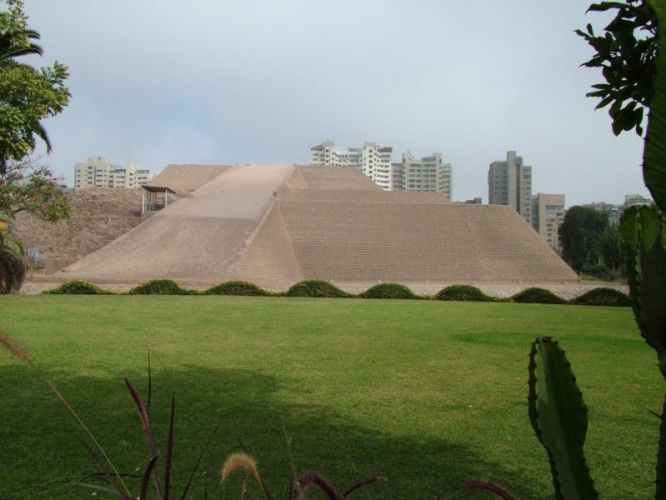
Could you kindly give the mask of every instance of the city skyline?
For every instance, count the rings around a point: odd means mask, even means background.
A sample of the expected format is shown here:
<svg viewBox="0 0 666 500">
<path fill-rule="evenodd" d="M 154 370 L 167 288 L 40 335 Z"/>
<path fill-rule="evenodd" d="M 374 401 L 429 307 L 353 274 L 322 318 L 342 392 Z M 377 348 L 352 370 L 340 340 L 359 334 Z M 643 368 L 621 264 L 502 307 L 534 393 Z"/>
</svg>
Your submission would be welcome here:
<svg viewBox="0 0 666 500">
<path fill-rule="evenodd" d="M 116 2 L 112 10 L 99 2 L 74 1 L 59 5 L 42 0 L 26 0 L 29 25 L 41 33 L 45 57 L 28 59 L 37 66 L 57 59 L 70 67 L 72 103 L 61 115 L 44 121 L 55 148 L 46 161 L 71 185 L 73 164 L 93 154 L 139 164 L 158 172 L 170 163 L 307 163 L 306 146 L 328 138 L 344 145 L 372 140 L 420 156 L 441 150 L 455 169 L 455 201 L 486 195 L 485 180 L 488 164 L 508 150 L 518 150 L 537 171 L 533 191 L 566 193 L 570 205 L 596 201 L 620 202 L 626 193 L 647 194 L 640 174 L 642 140 L 630 132 L 614 138 L 606 110 L 594 111 L 595 100 L 584 97 L 591 84 L 602 80 L 599 72 L 578 67 L 592 54 L 588 46 L 572 32 L 589 22 L 602 27 L 604 15 L 585 15 L 587 1 L 550 5 L 521 1 L 498 5 L 444 5 L 437 3 L 384 2 L 319 4 L 293 1 L 283 4 L 198 1 L 194 7 L 175 2 Z M 406 37 L 394 37 L 398 26 L 411 26 Z M 471 29 L 464 20 L 475 19 Z M 337 36 L 321 37 L 323 31 Z"/>
</svg>

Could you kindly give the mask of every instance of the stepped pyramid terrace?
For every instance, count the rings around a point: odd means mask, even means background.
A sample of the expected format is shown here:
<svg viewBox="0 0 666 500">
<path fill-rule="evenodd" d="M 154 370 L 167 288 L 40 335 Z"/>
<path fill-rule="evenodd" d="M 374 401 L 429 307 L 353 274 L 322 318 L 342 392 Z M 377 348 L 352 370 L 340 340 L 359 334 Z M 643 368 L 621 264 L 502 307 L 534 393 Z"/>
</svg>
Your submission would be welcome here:
<svg viewBox="0 0 666 500">
<path fill-rule="evenodd" d="M 58 280 L 81 279 L 109 283 L 137 283 L 151 279 L 166 278 L 190 285 L 203 287 L 229 280 L 246 280 L 271 289 L 284 289 L 302 279 L 323 279 L 352 289 L 387 281 L 414 284 L 480 283 L 484 282 L 557 283 L 577 281 L 578 277 L 531 227 L 511 207 L 495 205 L 473 205 L 450 203 L 439 193 L 385 192 L 355 168 L 279 165 L 221 166 L 199 165 L 170 165 L 151 182 L 155 186 L 167 187 L 179 195 L 177 200 L 116 239 L 54 275 Z"/>
</svg>

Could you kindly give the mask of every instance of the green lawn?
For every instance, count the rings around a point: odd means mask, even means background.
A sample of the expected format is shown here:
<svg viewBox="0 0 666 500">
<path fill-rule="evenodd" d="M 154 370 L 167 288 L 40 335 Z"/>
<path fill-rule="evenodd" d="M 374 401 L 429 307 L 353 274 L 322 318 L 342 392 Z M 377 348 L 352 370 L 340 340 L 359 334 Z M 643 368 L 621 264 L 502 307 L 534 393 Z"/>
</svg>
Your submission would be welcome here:
<svg viewBox="0 0 666 500">
<path fill-rule="evenodd" d="M 291 468 L 283 427 L 290 437 L 297 471 L 318 470 L 342 489 L 354 480 L 382 473 L 390 480 L 357 493 L 359 498 L 441 498 L 471 478 L 486 478 L 505 484 L 522 498 L 547 498 L 552 491 L 545 452 L 534 438 L 526 413 L 527 353 L 534 336 L 554 335 L 567 351 L 589 407 L 590 422 L 586 447 L 588 462 L 603 497 L 620 498 L 651 496 L 659 422 L 647 410 L 660 410 L 664 390 L 653 352 L 640 339 L 629 308 L 614 308 L 492 303 L 450 303 L 431 301 L 214 297 L 104 296 L 1 296 L 0 323 L 52 377 L 124 471 L 133 472 L 147 457 L 138 419 L 122 379 L 126 375 L 143 391 L 146 386 L 147 354 L 150 350 L 153 366 L 153 418 L 161 444 L 165 439 L 170 395 L 176 396 L 176 481 L 182 484 L 201 447 L 219 421 L 223 425 L 206 467 L 212 492 L 236 499 L 240 477 L 221 487 L 216 473 L 227 455 L 246 446 L 276 494 L 284 492 Z M 90 492 L 70 491 L 69 480 L 97 470 L 76 437 L 80 432 L 49 390 L 29 368 L 3 351 L 0 363 L 0 498 L 90 497 Z"/>
</svg>

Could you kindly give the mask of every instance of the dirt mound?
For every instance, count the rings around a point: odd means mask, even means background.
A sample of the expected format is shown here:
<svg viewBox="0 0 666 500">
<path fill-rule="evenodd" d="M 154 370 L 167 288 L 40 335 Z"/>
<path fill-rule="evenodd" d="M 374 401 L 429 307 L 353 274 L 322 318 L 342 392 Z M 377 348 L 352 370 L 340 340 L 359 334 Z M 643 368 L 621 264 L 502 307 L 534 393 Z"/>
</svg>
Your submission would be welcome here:
<svg viewBox="0 0 666 500">
<path fill-rule="evenodd" d="M 38 252 L 46 273 L 52 273 L 84 256 L 94 252 L 117 238 L 146 219 L 140 215 L 141 199 L 141 189 L 88 188 L 75 190 L 69 197 L 71 212 L 71 218 L 54 223 L 46 222 L 28 214 L 21 213 L 16 216 L 16 231 L 26 250 Z"/>
</svg>

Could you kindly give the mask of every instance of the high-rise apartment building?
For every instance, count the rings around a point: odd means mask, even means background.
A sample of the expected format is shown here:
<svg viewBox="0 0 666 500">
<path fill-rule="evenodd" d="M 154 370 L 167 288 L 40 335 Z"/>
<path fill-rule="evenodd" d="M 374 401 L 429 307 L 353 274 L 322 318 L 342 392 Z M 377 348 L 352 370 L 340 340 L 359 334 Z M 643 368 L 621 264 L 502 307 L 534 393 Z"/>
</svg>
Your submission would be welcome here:
<svg viewBox="0 0 666 500">
<path fill-rule="evenodd" d="M 90 157 L 83 163 L 77 163 L 75 167 L 74 188 L 99 187 L 124 188 L 133 188 L 149 183 L 153 176 L 150 170 L 146 169 L 139 169 L 135 164 L 130 164 L 125 168 L 113 165 L 101 157 Z"/>
<path fill-rule="evenodd" d="M 311 148 L 311 164 L 315 166 L 344 166 L 357 168 L 381 187 L 386 190 L 392 190 L 391 177 L 391 161 L 392 147 L 379 147 L 373 142 L 365 142 L 361 148 L 340 147 L 331 142 L 324 142 Z"/>
<path fill-rule="evenodd" d="M 508 151 L 506 161 L 495 161 L 490 164 L 488 173 L 489 203 L 507 205 L 512 206 L 528 223 L 532 224 L 532 166 L 524 166 L 522 157 L 516 155 L 516 151 Z"/>
<path fill-rule="evenodd" d="M 604 202 L 593 202 L 591 203 L 582 205 L 582 206 L 594 209 L 607 215 L 610 223 L 614 225 L 618 225 L 620 221 L 621 216 L 625 208 L 621 205 Z"/>
<path fill-rule="evenodd" d="M 628 194 L 624 196 L 624 201 L 623 208 L 625 209 L 629 208 L 633 206 L 638 206 L 649 205 L 653 203 L 651 199 L 645 197 L 639 194 Z"/>
<path fill-rule="evenodd" d="M 565 211 L 565 194 L 549 194 L 539 193 L 533 197 L 532 210 L 532 224 L 534 228 L 548 243 L 553 249 L 559 252 L 560 248 L 559 237 L 559 228 L 563 222 Z"/>
<path fill-rule="evenodd" d="M 424 157 L 418 159 L 412 156 L 411 152 L 402 153 L 402 163 L 394 163 L 391 168 L 392 182 L 391 180 L 392 190 L 402 191 L 438 192 L 444 195 L 447 199 L 451 200 L 452 194 L 452 169 L 451 165 L 443 162 L 441 153 L 434 153 L 430 156 Z"/>
</svg>

